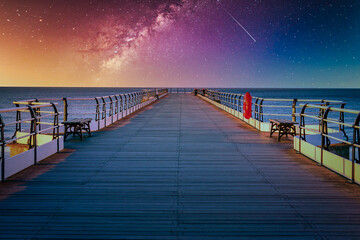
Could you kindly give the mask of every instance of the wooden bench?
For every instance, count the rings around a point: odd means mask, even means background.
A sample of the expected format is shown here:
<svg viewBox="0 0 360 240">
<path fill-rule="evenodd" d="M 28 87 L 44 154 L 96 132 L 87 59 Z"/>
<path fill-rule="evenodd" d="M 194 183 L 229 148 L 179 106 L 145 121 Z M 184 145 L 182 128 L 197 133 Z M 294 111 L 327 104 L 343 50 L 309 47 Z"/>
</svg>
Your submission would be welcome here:
<svg viewBox="0 0 360 240">
<path fill-rule="evenodd" d="M 297 124 L 297 123 L 290 120 L 284 119 L 269 119 L 270 123 L 271 123 L 270 132 L 270 138 L 274 132 L 279 131 L 279 133 L 277 141 L 279 142 L 281 137 L 284 135 L 288 136 L 289 135 L 296 136 L 296 131 L 295 124 Z"/>
<path fill-rule="evenodd" d="M 83 139 L 83 130 L 85 130 L 91 137 L 90 123 L 92 119 L 90 118 L 77 118 L 67 121 L 61 123 L 64 124 L 65 131 L 64 132 L 64 140 L 66 140 L 67 136 L 71 134 L 72 133 L 74 137 L 76 133 L 78 135 L 79 135 L 82 141 Z"/>
</svg>

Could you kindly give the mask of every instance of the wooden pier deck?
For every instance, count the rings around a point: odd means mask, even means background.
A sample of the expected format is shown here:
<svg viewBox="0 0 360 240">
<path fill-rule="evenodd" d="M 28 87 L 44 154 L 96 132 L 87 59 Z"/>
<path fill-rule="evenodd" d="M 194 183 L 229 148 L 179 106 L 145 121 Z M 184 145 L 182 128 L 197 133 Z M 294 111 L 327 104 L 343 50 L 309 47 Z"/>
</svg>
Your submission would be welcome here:
<svg viewBox="0 0 360 240">
<path fill-rule="evenodd" d="M 0 185 L 0 239 L 218 239 L 360 239 L 360 186 L 347 183 L 345 179 L 293 151 L 288 143 L 276 143 L 276 139 L 255 131 L 240 121 L 194 96 L 187 94 L 173 94 L 121 121 L 83 141 L 71 140 L 66 144 L 67 149 L 20 173 Z"/>
</svg>

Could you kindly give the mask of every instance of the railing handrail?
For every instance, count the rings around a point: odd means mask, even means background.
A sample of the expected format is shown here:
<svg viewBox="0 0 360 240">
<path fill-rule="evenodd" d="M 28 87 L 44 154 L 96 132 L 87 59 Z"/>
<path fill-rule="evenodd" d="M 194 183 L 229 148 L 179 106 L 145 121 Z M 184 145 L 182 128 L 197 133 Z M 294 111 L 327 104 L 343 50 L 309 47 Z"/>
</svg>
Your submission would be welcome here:
<svg viewBox="0 0 360 240">
<path fill-rule="evenodd" d="M 0 113 L 11 112 L 22 110 L 28 110 L 28 107 L 16 107 L 12 108 L 6 108 L 0 109 Z M 37 108 L 52 107 L 52 105 L 50 104 L 45 104 L 41 105 L 36 105 L 36 109 Z"/>
<path fill-rule="evenodd" d="M 360 114 L 360 110 L 349 109 L 341 108 L 329 107 L 317 105 L 309 104 L 307 104 L 307 107 L 310 108 L 316 108 L 326 110 L 328 108 L 330 108 L 331 111 L 335 111 L 340 112 L 356 114 Z"/>
</svg>

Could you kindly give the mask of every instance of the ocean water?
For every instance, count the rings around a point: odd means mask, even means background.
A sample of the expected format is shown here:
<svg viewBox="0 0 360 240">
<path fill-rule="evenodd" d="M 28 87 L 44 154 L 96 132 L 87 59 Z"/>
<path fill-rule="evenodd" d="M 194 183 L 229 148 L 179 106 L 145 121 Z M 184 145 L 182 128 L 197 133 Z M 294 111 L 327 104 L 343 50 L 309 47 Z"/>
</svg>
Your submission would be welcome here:
<svg viewBox="0 0 360 240">
<path fill-rule="evenodd" d="M 142 90 L 142 88 L 85 88 L 61 87 L 57 88 L 53 87 L 0 87 L 0 108 L 5 108 L 14 107 L 13 101 L 17 101 L 22 100 L 38 98 L 40 99 L 47 98 L 55 98 L 72 97 L 85 98 L 105 96 Z"/>
<path fill-rule="evenodd" d="M 25 99 L 40 98 L 52 98 L 75 97 L 96 97 L 136 91 L 150 88 L 78 88 L 30 87 L 0 87 L 0 108 L 14 107 L 13 106 L 12 102 Z M 316 99 L 339 100 L 347 103 L 346 108 L 353 109 L 360 109 L 360 89 L 290 89 L 279 89 L 257 88 L 214 88 L 212 89 L 226 92 L 241 93 L 243 94 L 248 92 L 253 96 L 265 98 L 284 98 L 291 99 L 295 98 L 300 99 Z M 192 91 L 192 88 L 185 88 L 185 91 Z M 184 87 L 177 90 L 180 92 L 184 91 Z M 173 92 L 176 92 L 176 89 L 172 89 Z"/>
<path fill-rule="evenodd" d="M 14 107 L 13 101 L 23 100 L 36 98 L 40 99 L 47 98 L 92 98 L 142 90 L 146 88 L 68 88 L 14 87 L 0 87 L 0 108 L 9 108 Z M 227 89 L 213 89 L 225 92 L 241 93 L 242 94 L 249 92 L 252 96 L 264 98 L 299 99 L 316 99 L 337 100 L 346 102 L 346 108 L 360 110 L 360 89 L 276 89 L 254 88 L 233 88 Z M 85 115 L 94 119 L 95 117 L 95 100 L 89 100 L 85 101 L 69 101 L 69 118 L 81 115 Z M 264 107 L 264 113 L 269 114 L 274 113 L 287 114 L 291 113 L 291 108 Z M 10 122 L 15 120 L 15 113 L 3 113 L 2 116 L 5 122 Z M 284 102 L 264 101 L 264 105 L 284 105 Z M 10 126 L 5 129 L 7 137 L 14 132 L 14 126 Z M 352 123 L 355 116 L 350 114 L 345 115 L 346 122 Z M 171 89 L 172 92 L 192 91 L 193 89 L 190 88 Z M 63 111 L 63 105 L 62 101 L 53 101 L 58 103 L 59 112 Z M 265 115 L 264 118 L 265 121 L 272 116 Z M 290 101 L 285 104 L 291 106 Z M 299 112 L 300 105 L 297 111 Z"/>
</svg>

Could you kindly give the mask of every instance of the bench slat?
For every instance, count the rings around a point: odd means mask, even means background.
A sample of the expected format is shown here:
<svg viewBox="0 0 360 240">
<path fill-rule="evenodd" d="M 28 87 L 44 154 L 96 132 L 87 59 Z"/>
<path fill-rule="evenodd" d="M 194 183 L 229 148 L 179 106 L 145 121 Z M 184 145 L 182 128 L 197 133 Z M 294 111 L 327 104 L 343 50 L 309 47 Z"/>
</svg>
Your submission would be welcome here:
<svg viewBox="0 0 360 240">
<path fill-rule="evenodd" d="M 269 119 L 269 121 L 277 124 L 297 124 L 297 123 L 287 119 Z"/>
<path fill-rule="evenodd" d="M 63 124 L 82 124 L 86 123 L 91 122 L 92 119 L 90 118 L 77 118 L 75 119 L 74 119 L 63 122 Z"/>
</svg>

